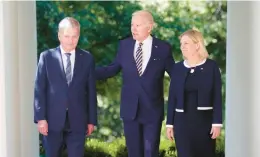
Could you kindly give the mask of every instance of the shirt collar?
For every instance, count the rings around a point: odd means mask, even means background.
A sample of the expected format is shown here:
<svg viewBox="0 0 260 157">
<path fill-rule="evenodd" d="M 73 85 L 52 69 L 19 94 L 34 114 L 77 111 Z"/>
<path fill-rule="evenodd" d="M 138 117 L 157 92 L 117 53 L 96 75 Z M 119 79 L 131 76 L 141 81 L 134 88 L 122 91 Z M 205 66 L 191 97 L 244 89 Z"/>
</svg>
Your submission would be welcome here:
<svg viewBox="0 0 260 157">
<path fill-rule="evenodd" d="M 150 35 L 142 42 L 143 44 L 144 45 L 152 41 L 152 36 Z M 136 44 L 139 45 L 140 41 L 137 41 L 136 39 Z"/>
<path fill-rule="evenodd" d="M 62 54 L 65 54 L 66 53 L 60 44 L 60 49 Z M 74 54 L 75 53 L 75 49 L 73 49 L 73 50 L 68 53 Z"/>
<path fill-rule="evenodd" d="M 206 59 L 203 60 L 203 61 L 195 65 L 196 66 L 194 67 L 199 66 L 205 63 L 206 61 Z M 190 68 L 192 68 L 188 65 L 186 60 L 185 59 L 183 63 L 185 67 Z"/>
</svg>

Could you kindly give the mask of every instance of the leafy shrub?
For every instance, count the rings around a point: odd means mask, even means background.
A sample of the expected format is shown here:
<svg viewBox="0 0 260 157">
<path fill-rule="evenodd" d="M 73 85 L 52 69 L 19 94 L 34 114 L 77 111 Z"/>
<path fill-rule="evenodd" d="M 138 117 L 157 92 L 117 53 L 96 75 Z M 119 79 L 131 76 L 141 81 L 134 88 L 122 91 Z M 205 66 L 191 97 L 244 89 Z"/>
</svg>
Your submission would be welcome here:
<svg viewBox="0 0 260 157">
<path fill-rule="evenodd" d="M 124 137 L 122 137 L 110 142 L 101 141 L 97 139 L 87 139 L 85 145 L 85 152 L 84 156 L 87 157 L 128 157 L 127 152 L 127 148 L 125 144 L 125 140 Z M 161 140 L 159 153 L 159 157 L 177 157 L 177 153 L 175 145 L 175 143 L 168 140 Z M 215 157 L 225 157 L 224 147 L 224 136 L 222 136 L 217 139 L 217 143 L 216 150 L 217 156 Z M 65 147 L 64 146 L 64 150 L 62 152 L 62 157 L 67 157 L 67 155 Z M 41 145 L 41 153 L 44 153 L 44 150 Z"/>
</svg>

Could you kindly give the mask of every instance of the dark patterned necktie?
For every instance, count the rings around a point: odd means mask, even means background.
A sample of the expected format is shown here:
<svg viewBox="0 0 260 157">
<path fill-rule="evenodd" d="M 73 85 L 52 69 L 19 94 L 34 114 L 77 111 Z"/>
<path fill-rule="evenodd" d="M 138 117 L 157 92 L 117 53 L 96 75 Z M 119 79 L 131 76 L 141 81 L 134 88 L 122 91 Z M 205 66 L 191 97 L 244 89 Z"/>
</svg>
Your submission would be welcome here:
<svg viewBox="0 0 260 157">
<path fill-rule="evenodd" d="M 142 47 L 143 43 L 139 43 L 139 46 L 136 52 L 136 64 L 139 75 L 140 76 L 141 76 L 143 71 L 142 67 L 143 61 L 143 54 Z"/>
<path fill-rule="evenodd" d="M 69 85 L 71 83 L 72 77 L 71 60 L 70 59 L 71 53 L 65 53 L 65 54 L 67 58 L 67 64 L 65 72 L 66 76 L 67 84 Z"/>
</svg>

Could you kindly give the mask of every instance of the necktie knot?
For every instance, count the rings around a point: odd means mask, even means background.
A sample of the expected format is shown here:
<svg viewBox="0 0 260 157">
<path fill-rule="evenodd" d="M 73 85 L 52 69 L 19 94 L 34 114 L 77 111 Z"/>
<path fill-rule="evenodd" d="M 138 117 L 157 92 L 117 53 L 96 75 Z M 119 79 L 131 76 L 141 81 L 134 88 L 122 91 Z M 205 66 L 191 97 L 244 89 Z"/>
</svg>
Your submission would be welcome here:
<svg viewBox="0 0 260 157">
<path fill-rule="evenodd" d="M 71 54 L 72 53 L 65 53 L 66 57 L 69 58 L 70 58 Z"/>
</svg>

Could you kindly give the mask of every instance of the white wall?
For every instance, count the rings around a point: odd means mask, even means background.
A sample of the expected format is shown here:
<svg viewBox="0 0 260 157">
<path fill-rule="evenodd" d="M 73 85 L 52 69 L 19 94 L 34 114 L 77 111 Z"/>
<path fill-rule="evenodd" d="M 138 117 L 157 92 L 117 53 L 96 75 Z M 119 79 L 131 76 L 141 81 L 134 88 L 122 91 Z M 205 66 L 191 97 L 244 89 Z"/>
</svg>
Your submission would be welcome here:
<svg viewBox="0 0 260 157">
<path fill-rule="evenodd" d="M 227 62 L 226 66 L 227 70 L 226 79 L 226 148 L 226 157 L 260 157 L 260 98 L 260 74 L 259 76 L 260 68 L 260 18 L 260 2 L 255 1 L 253 2 L 242 2 L 228 1 L 227 20 Z"/>
<path fill-rule="evenodd" d="M 33 123 L 33 89 L 37 58 L 36 59 L 37 51 L 36 28 L 36 5 L 34 1 L 22 2 L 14 1 L 10 2 L 6 1 L 1 1 L 0 4 L 0 129 L 0 157 L 35 157 L 39 156 L 39 152 L 38 147 L 39 143 L 38 139 L 38 135 L 36 127 Z"/>
</svg>

